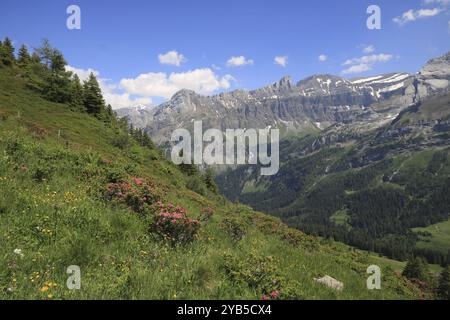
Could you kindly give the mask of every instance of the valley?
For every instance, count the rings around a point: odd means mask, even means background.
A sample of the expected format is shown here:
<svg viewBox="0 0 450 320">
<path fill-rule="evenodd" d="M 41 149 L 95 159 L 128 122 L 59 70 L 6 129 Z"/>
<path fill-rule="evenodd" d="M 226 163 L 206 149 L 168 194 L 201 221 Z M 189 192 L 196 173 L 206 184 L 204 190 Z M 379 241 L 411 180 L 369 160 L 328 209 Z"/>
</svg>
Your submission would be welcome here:
<svg viewBox="0 0 450 320">
<path fill-rule="evenodd" d="M 277 175 L 262 178 L 258 173 L 258 166 L 214 166 L 217 173 L 216 181 L 222 193 L 233 201 L 238 201 L 280 218 L 291 226 L 315 235 L 330 237 L 364 249 L 379 252 L 396 259 L 405 259 L 413 253 L 425 256 L 433 263 L 445 263 L 448 259 L 446 250 L 435 250 L 430 246 L 419 245 L 419 238 L 413 229 L 427 226 L 447 220 L 449 216 L 450 163 L 448 155 L 450 148 L 450 53 L 430 60 L 417 75 L 395 73 L 366 78 L 348 79 L 326 75 L 316 75 L 294 84 L 288 76 L 271 86 L 249 92 L 239 91 L 208 97 L 185 91 L 175 94 L 170 101 L 150 110 L 144 108 L 136 112 L 118 111 L 131 121 L 145 130 L 161 145 L 168 147 L 166 131 L 200 117 L 211 128 L 229 128 L 265 127 L 279 128 L 282 136 L 280 143 L 280 169 Z"/>
</svg>

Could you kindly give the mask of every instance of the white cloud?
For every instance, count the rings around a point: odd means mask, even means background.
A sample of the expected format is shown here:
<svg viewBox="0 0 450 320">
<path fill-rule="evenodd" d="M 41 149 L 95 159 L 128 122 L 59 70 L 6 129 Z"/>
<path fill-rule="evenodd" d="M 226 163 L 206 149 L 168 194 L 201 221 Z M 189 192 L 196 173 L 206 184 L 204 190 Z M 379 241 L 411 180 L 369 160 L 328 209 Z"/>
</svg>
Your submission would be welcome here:
<svg viewBox="0 0 450 320">
<path fill-rule="evenodd" d="M 375 52 L 375 47 L 372 45 L 371 45 L 364 47 L 363 50 L 364 53 L 369 54 Z"/>
<path fill-rule="evenodd" d="M 283 67 L 287 67 L 286 66 L 288 62 L 288 56 L 276 56 L 274 59 L 274 63 Z"/>
<path fill-rule="evenodd" d="M 112 105 L 113 109 L 132 107 L 141 104 L 147 105 L 152 104 L 152 97 L 157 97 L 170 98 L 173 94 L 182 89 L 189 89 L 205 95 L 211 94 L 220 89 L 227 89 L 231 87 L 232 83 L 236 81 L 235 78 L 228 74 L 220 77 L 213 72 L 210 68 L 198 69 L 186 72 L 166 74 L 167 73 L 152 73 L 142 74 L 135 78 L 131 79 L 122 79 L 119 84 L 111 82 L 110 80 L 100 77 L 100 72 L 93 69 L 83 69 L 67 66 L 66 69 L 75 73 L 79 76 L 81 80 L 86 80 L 92 71 L 96 76 L 106 102 Z"/>
<path fill-rule="evenodd" d="M 357 58 L 350 59 L 346 60 L 343 64 L 345 66 L 350 66 L 341 72 L 344 74 L 351 74 L 360 73 L 371 70 L 375 64 L 388 62 L 394 58 L 394 56 L 390 54 L 375 54 L 371 55 L 368 55 Z"/>
<path fill-rule="evenodd" d="M 424 18 L 436 16 L 437 15 L 443 11 L 441 8 L 435 8 L 431 9 L 421 9 L 415 10 L 411 9 L 405 12 L 400 16 L 394 18 L 393 21 L 399 25 L 402 26 L 410 22 L 416 21 L 416 20 Z"/>
<path fill-rule="evenodd" d="M 90 68 L 88 69 L 82 69 L 73 67 L 69 65 L 67 65 L 66 68 L 66 70 L 78 75 L 81 81 L 87 80 L 90 74 L 91 73 L 92 73 L 97 77 L 100 75 L 99 71 Z"/>
<path fill-rule="evenodd" d="M 324 62 L 329 58 L 325 55 L 323 54 L 322 54 L 318 57 L 319 61 Z"/>
<path fill-rule="evenodd" d="M 133 79 L 121 79 L 120 86 L 128 93 L 146 97 L 157 97 L 170 98 L 173 94 L 182 89 L 189 89 L 201 94 L 208 95 L 220 89 L 228 89 L 235 80 L 231 75 L 226 75 L 221 78 L 215 74 L 210 68 L 205 68 L 179 73 L 172 73 L 168 75 L 164 73 L 152 73 L 142 74 Z"/>
<path fill-rule="evenodd" d="M 173 65 L 178 67 L 182 64 L 188 60 L 181 54 L 174 50 L 173 50 L 164 54 L 160 54 L 158 55 L 159 61 L 161 64 L 169 65 Z"/>
<path fill-rule="evenodd" d="M 342 71 L 342 74 L 355 74 L 360 73 L 371 70 L 373 68 L 368 64 L 362 63 L 360 64 L 354 65 Z"/>
<path fill-rule="evenodd" d="M 127 93 L 103 93 L 103 94 L 105 101 L 113 107 L 113 109 L 117 109 L 137 106 L 138 105 L 147 105 L 147 106 L 152 104 L 152 99 L 147 97 L 143 97 L 133 98 Z"/>
<path fill-rule="evenodd" d="M 372 55 L 369 55 L 360 57 L 347 60 L 343 63 L 343 65 L 347 65 L 366 64 L 372 64 L 380 62 L 387 62 L 393 59 L 393 55 L 389 54 L 376 54 Z"/>
<path fill-rule="evenodd" d="M 255 62 L 251 59 L 247 59 L 246 57 L 242 56 L 232 56 L 227 62 L 227 66 L 230 67 L 236 67 L 248 65 L 253 65 L 254 63 Z"/>
<path fill-rule="evenodd" d="M 119 93 L 119 88 L 117 84 L 112 83 L 107 79 L 100 77 L 100 72 L 91 68 L 85 69 L 78 68 L 70 66 L 66 66 L 66 70 L 74 73 L 78 75 L 81 81 L 87 80 L 91 72 L 96 76 L 100 86 L 104 98 L 107 104 L 109 104 L 115 109 L 135 106 L 141 104 L 148 105 L 152 103 L 151 97 L 139 97 L 133 98 L 127 93 Z"/>
</svg>

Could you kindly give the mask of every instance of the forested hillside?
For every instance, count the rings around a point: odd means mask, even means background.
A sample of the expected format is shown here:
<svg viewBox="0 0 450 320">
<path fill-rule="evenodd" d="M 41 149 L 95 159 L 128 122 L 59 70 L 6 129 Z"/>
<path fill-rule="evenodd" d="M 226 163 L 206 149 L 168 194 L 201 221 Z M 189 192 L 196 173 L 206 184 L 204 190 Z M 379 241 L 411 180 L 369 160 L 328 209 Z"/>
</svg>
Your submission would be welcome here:
<svg viewBox="0 0 450 320">
<path fill-rule="evenodd" d="M 388 124 L 377 129 L 361 133 L 351 129 L 351 124 L 346 128 L 331 128 L 323 132 L 285 140 L 279 144 L 283 163 L 277 176 L 261 179 L 252 168 L 239 168 L 235 171 L 229 170 L 217 178 L 218 184 L 227 197 L 250 205 L 257 209 L 276 215 L 292 226 L 312 234 L 326 236 L 365 249 L 382 253 L 396 259 L 405 259 L 412 254 L 424 256 L 431 262 L 445 265 L 449 261 L 450 243 L 441 242 L 428 231 L 416 231 L 429 226 L 448 221 L 450 212 L 450 139 L 450 96 L 446 94 L 429 98 L 406 109 Z"/>
</svg>

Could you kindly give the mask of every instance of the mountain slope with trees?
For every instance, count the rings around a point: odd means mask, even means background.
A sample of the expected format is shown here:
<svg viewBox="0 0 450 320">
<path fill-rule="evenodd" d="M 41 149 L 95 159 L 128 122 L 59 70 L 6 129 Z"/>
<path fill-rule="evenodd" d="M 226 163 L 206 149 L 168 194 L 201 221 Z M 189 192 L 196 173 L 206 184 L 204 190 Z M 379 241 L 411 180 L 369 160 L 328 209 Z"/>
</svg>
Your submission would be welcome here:
<svg viewBox="0 0 450 320">
<path fill-rule="evenodd" d="M 374 130 L 356 132 L 351 125 L 337 125 L 319 134 L 309 134 L 303 137 L 286 139 L 280 143 L 281 165 L 279 173 L 272 177 L 258 177 L 256 168 L 244 167 L 228 171 L 218 176 L 217 181 L 223 193 L 231 200 L 238 200 L 260 210 L 276 215 L 292 226 L 312 234 L 331 237 L 361 248 L 382 253 L 396 259 L 405 259 L 412 254 L 422 255 L 431 262 L 445 265 L 449 262 L 450 242 L 440 246 L 424 245 L 422 241 L 435 242 L 425 227 L 448 221 L 450 212 L 450 201 L 448 195 L 450 191 L 450 95 L 444 94 L 430 97 L 407 108 L 388 124 Z"/>
<path fill-rule="evenodd" d="M 145 133 L 130 127 L 125 120 L 118 120 L 111 109 L 105 105 L 94 76 L 90 77 L 84 84 L 64 69 L 65 61 L 61 53 L 46 42 L 31 54 L 22 48 L 17 58 L 10 41 L 4 40 L 0 45 L 0 244 L 0 298 L 5 299 L 306 299 L 407 299 L 432 298 L 430 294 L 400 274 L 396 263 L 330 240 L 306 235 L 300 231 L 289 228 L 279 220 L 241 205 L 233 204 L 217 194 L 210 174 L 202 174 L 194 167 L 179 167 L 167 161 Z M 383 290 L 366 290 L 367 267 L 374 263 L 380 265 L 383 275 Z M 68 266 L 78 265 L 81 270 L 81 290 L 70 290 L 66 287 Z M 346 284 L 344 290 L 339 292 L 316 283 L 313 278 L 329 275 Z"/>
</svg>

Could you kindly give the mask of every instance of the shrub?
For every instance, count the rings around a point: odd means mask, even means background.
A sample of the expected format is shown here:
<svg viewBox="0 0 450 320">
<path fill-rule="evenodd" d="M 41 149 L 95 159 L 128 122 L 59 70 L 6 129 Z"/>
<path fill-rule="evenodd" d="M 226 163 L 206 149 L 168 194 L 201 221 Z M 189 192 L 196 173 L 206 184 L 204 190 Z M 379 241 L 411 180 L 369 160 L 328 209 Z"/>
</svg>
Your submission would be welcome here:
<svg viewBox="0 0 450 320">
<path fill-rule="evenodd" d="M 203 222 L 208 222 L 211 218 L 213 216 L 214 212 L 213 208 L 209 207 L 205 208 L 204 207 L 201 211 L 201 216 L 200 220 Z"/>
<path fill-rule="evenodd" d="M 238 218 L 233 218 L 229 217 L 229 218 L 224 219 L 222 223 L 222 228 L 232 239 L 232 240 L 237 242 L 243 239 L 246 233 L 245 228 L 237 219 Z"/>
<path fill-rule="evenodd" d="M 191 176 L 193 177 L 190 177 L 186 185 L 187 188 L 201 195 L 205 196 L 207 193 L 207 189 L 203 182 L 196 176 Z"/>
<path fill-rule="evenodd" d="M 193 241 L 195 238 L 200 228 L 200 221 L 188 218 L 187 212 L 184 208 L 177 206 L 176 207 L 171 204 L 165 205 L 160 202 L 159 204 L 159 213 L 156 214 L 154 221 L 151 227 L 151 231 L 158 235 L 162 238 L 169 241 L 173 245 L 179 244 L 183 245 Z"/>
<path fill-rule="evenodd" d="M 109 183 L 105 191 L 105 198 L 110 201 L 114 200 L 127 205 L 135 212 L 143 214 L 151 210 L 151 206 L 161 199 L 164 195 L 164 191 L 156 187 L 157 186 L 150 181 L 139 178 L 132 178 L 130 182 L 125 182 Z"/>
<path fill-rule="evenodd" d="M 420 257 L 411 257 L 408 261 L 408 262 L 403 271 L 402 275 L 411 280 L 413 279 L 422 281 L 426 281 L 429 279 L 428 274 L 428 265 L 424 259 Z"/>
<path fill-rule="evenodd" d="M 131 140 L 128 134 L 119 134 L 121 135 L 117 135 L 113 138 L 112 143 L 114 146 L 119 148 L 123 150 L 129 148 L 131 145 Z"/>
<path fill-rule="evenodd" d="M 34 171 L 33 176 L 32 176 L 35 181 L 40 182 L 47 181 L 51 179 L 52 173 L 50 168 L 45 166 L 46 165 L 39 165 Z M 22 165 L 21 170 L 24 171 L 24 166 L 23 167 Z"/>
<path fill-rule="evenodd" d="M 264 300 L 289 299 L 301 299 L 300 288 L 293 283 L 290 287 L 287 282 L 276 270 L 272 256 L 260 256 L 253 252 L 244 258 L 225 253 L 225 258 L 224 267 L 226 272 L 232 281 L 239 283 L 244 283 L 261 294 L 261 299 Z"/>
</svg>

